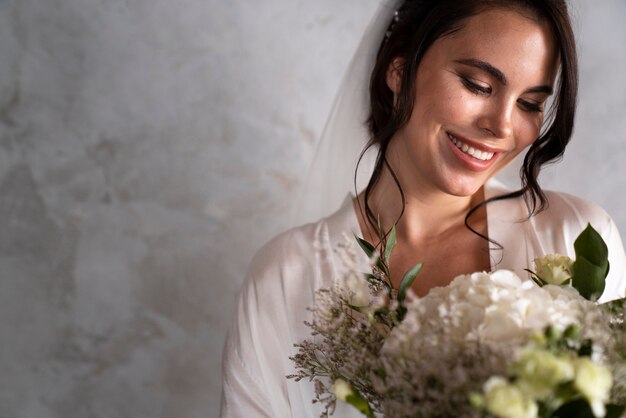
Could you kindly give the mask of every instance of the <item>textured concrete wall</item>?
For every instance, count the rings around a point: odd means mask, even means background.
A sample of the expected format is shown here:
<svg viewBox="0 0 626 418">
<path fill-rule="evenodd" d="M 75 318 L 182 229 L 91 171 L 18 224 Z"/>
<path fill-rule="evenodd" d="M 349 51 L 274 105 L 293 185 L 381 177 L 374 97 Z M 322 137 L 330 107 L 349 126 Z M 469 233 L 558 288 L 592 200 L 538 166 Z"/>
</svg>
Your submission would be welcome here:
<svg viewBox="0 0 626 418">
<path fill-rule="evenodd" d="M 220 371 L 222 344 L 236 294 L 252 254 L 265 241 L 284 227 L 284 218 L 332 99 L 342 71 L 375 2 L 294 1 L 190 1 L 0 0 L 0 418 L 77 417 L 217 417 L 221 386 Z"/>
<path fill-rule="evenodd" d="M 221 346 L 248 260 L 259 246 L 283 227 L 342 73 L 377 0 L 309 1 L 184 0 L 180 1 L 0 0 L 0 377 L 0 417 L 216 417 L 219 402 Z M 626 153 L 626 54 L 624 50 L 626 5 L 620 0 L 576 1 L 582 59 L 582 95 L 576 137 L 562 164 L 543 177 L 550 186 L 589 197 L 606 207 L 626 232 L 626 213 L 623 209 L 626 174 L 622 161 Z"/>
</svg>

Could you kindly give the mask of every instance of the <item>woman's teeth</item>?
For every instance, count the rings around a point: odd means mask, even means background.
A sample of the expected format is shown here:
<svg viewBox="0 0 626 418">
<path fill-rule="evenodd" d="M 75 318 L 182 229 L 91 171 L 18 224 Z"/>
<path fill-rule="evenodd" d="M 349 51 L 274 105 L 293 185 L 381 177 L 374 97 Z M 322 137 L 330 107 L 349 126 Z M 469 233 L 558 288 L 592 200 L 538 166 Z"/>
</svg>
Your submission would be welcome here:
<svg viewBox="0 0 626 418">
<path fill-rule="evenodd" d="M 493 152 L 487 152 L 478 150 L 456 139 L 455 137 L 448 133 L 448 136 L 455 146 L 463 152 L 479 160 L 485 161 L 489 160 L 493 158 L 494 154 Z"/>
</svg>

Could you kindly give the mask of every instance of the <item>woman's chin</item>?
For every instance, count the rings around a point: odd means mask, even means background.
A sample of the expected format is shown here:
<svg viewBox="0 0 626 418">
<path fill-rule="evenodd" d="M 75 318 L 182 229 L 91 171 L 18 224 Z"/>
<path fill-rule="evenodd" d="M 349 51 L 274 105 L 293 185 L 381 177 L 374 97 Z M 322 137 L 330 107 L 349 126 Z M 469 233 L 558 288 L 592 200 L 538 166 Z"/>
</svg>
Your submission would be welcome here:
<svg viewBox="0 0 626 418">
<path fill-rule="evenodd" d="M 474 195 L 481 190 L 484 185 L 485 181 L 478 181 L 474 178 L 472 179 L 459 179 L 454 182 L 448 182 L 444 190 L 448 194 L 459 197 L 469 197 Z"/>
</svg>

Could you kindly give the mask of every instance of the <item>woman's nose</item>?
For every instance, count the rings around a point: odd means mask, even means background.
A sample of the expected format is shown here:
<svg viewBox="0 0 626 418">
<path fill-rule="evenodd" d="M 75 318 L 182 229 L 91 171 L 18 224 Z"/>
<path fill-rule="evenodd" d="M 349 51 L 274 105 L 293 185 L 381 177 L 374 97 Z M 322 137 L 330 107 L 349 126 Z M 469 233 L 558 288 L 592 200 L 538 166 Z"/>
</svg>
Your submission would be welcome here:
<svg viewBox="0 0 626 418">
<path fill-rule="evenodd" d="M 514 105 L 507 103 L 496 103 L 494 102 L 484 110 L 484 112 L 478 120 L 478 127 L 489 135 L 498 138 L 506 138 L 512 136 L 512 121 Z"/>
</svg>

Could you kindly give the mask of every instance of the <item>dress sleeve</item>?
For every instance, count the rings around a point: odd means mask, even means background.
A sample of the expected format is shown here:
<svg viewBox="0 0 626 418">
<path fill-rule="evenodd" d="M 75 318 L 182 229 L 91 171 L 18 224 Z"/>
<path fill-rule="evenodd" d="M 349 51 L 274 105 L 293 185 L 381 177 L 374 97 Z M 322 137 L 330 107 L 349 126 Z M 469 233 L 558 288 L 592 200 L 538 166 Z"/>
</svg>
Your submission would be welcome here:
<svg viewBox="0 0 626 418">
<path fill-rule="evenodd" d="M 223 352 L 223 387 L 221 405 L 221 418 L 258 417 L 308 417 L 311 400 L 309 393 L 302 395 L 301 391 L 306 385 L 285 377 L 293 372 L 293 362 L 289 359 L 293 351 L 293 344 L 301 340 L 303 331 L 307 329 L 304 323 L 310 313 L 306 308 L 312 306 L 314 282 L 311 276 L 313 270 L 307 258 L 302 255 L 308 251 L 295 244 L 311 242 L 311 238 L 306 229 L 300 228 L 295 231 L 289 231 L 273 239 L 259 251 L 250 265 L 248 275 L 240 293 L 236 311 L 228 333 Z"/>
<path fill-rule="evenodd" d="M 263 384 L 259 381 L 260 371 L 256 366 L 258 359 L 252 358 L 245 364 L 241 357 L 241 349 L 246 346 L 253 345 L 252 334 L 246 321 L 245 308 L 240 296 L 237 316 L 229 331 L 223 351 L 223 384 L 220 417 L 225 418 L 252 417 L 263 417 L 272 418 L 271 407 L 268 401 L 268 397 Z"/>
<path fill-rule="evenodd" d="M 280 273 L 274 262 L 258 263 L 253 262 L 245 284 L 241 291 L 235 315 L 227 336 L 223 354 L 223 387 L 221 407 L 221 418 L 253 417 L 268 418 L 276 416 L 279 410 L 287 416 L 290 408 L 286 399 L 284 361 L 287 360 L 289 343 L 285 341 L 286 326 L 280 318 L 285 316 L 285 306 L 281 298 Z M 260 270 L 255 267 L 264 264 Z"/>
</svg>

